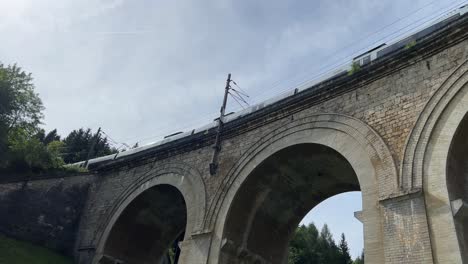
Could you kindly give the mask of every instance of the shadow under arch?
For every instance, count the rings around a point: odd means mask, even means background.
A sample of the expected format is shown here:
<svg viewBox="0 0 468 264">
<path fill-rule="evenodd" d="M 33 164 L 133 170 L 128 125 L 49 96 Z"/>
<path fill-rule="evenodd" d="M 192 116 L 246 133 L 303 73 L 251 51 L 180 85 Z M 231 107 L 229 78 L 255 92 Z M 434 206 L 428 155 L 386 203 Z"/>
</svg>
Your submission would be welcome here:
<svg viewBox="0 0 468 264">
<path fill-rule="evenodd" d="M 271 137 L 261 139 L 234 167 L 223 188 L 227 192 L 220 198 L 219 209 L 216 219 L 210 258 L 215 263 L 235 263 L 241 261 L 248 263 L 255 260 L 273 263 L 283 263 L 288 240 L 272 246 L 270 241 L 264 240 L 263 248 L 248 249 L 249 241 L 257 241 L 254 237 L 261 233 L 267 233 L 268 227 L 283 228 L 283 234 L 287 234 L 291 228 L 295 228 L 304 211 L 308 211 L 321 200 L 342 192 L 361 189 L 363 205 L 362 219 L 364 223 L 364 244 L 367 263 L 384 263 L 382 218 L 378 198 L 394 192 L 397 185 L 397 175 L 393 160 L 388 149 L 379 136 L 365 124 L 351 117 L 332 114 L 320 114 L 296 120 L 272 133 Z M 278 183 L 285 180 L 294 181 L 293 173 L 289 172 L 290 177 L 286 176 L 277 183 L 265 182 L 262 177 L 251 175 L 261 175 L 263 170 L 271 166 L 262 167 L 262 164 L 285 164 L 278 160 L 288 160 L 288 156 L 295 155 L 301 159 L 302 170 L 313 173 L 313 169 L 305 170 L 308 159 L 300 158 L 301 151 L 310 152 L 308 157 L 316 160 L 313 167 L 321 164 L 326 165 L 328 176 L 319 176 L 318 170 L 311 178 L 301 176 L 300 184 L 295 188 L 312 188 L 306 181 L 321 179 L 325 184 L 321 190 L 314 189 L 314 192 L 299 192 L 294 188 L 275 193 L 276 187 L 283 187 L 287 189 L 287 185 Z M 287 225 L 264 225 L 267 229 L 259 227 L 259 223 L 268 218 L 257 217 L 269 210 L 276 217 L 281 217 L 281 208 L 288 208 L 280 203 L 290 201 L 283 195 L 275 198 L 276 194 L 288 194 L 302 199 L 309 198 L 306 205 L 294 206 L 288 209 L 297 210 L 295 214 L 300 215 L 280 222 Z M 235 220 L 230 219 L 236 207 L 241 206 L 244 192 L 251 199 L 243 204 L 252 203 L 247 208 L 250 213 L 240 220 L 243 224 L 236 224 Z M 291 167 L 286 165 L 284 173 L 277 167 L 276 174 L 287 175 Z M 327 161 L 335 160 L 339 164 L 334 167 Z M 250 236 L 254 226 L 259 229 L 254 231 L 257 235 Z M 254 186 L 248 186 L 252 180 Z M 275 231 L 269 228 L 270 233 Z M 327 185 L 327 180 L 332 183 Z M 268 250 L 275 247 L 274 251 Z"/>
<path fill-rule="evenodd" d="M 447 159 L 447 185 L 452 208 L 452 213 L 454 217 L 455 228 L 459 242 L 463 263 L 468 263 L 468 182 L 468 112 L 459 125 L 451 143 Z"/>
<path fill-rule="evenodd" d="M 223 235 L 223 243 L 220 263 L 239 263 L 243 261 L 250 263 L 257 261 L 261 263 L 286 263 L 288 244 L 299 223 L 310 210 L 326 199 L 340 193 L 360 190 L 359 183 L 353 169 L 343 156 L 327 146 L 315 144 L 298 144 L 282 149 L 266 159 L 254 169 L 238 191 L 229 211 Z"/>
<path fill-rule="evenodd" d="M 171 247 L 175 240 L 185 232 L 187 220 L 187 213 L 185 200 L 177 188 L 170 185 L 163 184 L 154 186 L 139 195 L 125 208 L 112 227 L 106 240 L 103 249 L 102 256 L 99 260 L 99 263 L 120 263 L 137 264 L 164 263 L 167 254 L 167 250 Z"/>
<path fill-rule="evenodd" d="M 189 239 L 193 233 L 197 233 L 202 228 L 206 202 L 206 193 L 204 183 L 198 172 L 182 164 L 172 164 L 151 172 L 144 175 L 122 193 L 112 209 L 108 214 L 108 218 L 103 220 L 104 227 L 97 244 L 95 256 L 92 263 L 99 263 L 100 260 L 109 256 L 109 259 L 122 260 L 126 263 L 160 263 L 167 249 L 176 239 L 183 240 Z M 115 254 L 112 244 L 128 251 L 132 249 L 133 244 L 120 245 L 111 241 L 130 239 L 134 236 L 130 232 L 142 233 L 146 232 L 151 235 L 146 245 L 142 244 L 145 239 L 136 240 L 132 242 L 147 250 L 144 252 L 136 250 L 125 255 Z M 140 259 L 131 259 L 133 255 L 143 257 Z M 159 236 L 159 240 L 154 238 Z M 149 248 L 149 244 L 154 245 Z"/>
</svg>

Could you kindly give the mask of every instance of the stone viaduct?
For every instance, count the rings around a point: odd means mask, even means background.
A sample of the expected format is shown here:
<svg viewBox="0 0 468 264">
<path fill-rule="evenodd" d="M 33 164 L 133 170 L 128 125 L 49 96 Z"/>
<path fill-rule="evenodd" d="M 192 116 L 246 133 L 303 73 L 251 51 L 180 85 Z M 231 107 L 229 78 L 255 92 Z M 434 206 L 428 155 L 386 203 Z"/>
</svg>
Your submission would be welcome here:
<svg viewBox="0 0 468 264">
<path fill-rule="evenodd" d="M 349 191 L 361 191 L 363 211 L 355 213 L 364 226 L 365 263 L 468 263 L 468 19 L 467 15 L 420 41 L 413 47 L 397 51 L 368 65 L 351 75 L 331 79 L 225 124 L 222 137 L 218 171 L 214 176 L 209 173 L 216 128 L 202 129 L 191 135 L 134 151 L 122 157 L 97 159 L 89 163 L 90 174 L 82 177 L 89 187 L 77 218 L 77 228 L 73 238 L 73 253 L 77 263 L 159 263 L 170 245 L 178 238 L 181 251 L 178 263 L 287 263 L 288 242 L 301 219 L 317 204 L 334 195 Z M 32 189 L 40 181 L 27 183 Z"/>
</svg>

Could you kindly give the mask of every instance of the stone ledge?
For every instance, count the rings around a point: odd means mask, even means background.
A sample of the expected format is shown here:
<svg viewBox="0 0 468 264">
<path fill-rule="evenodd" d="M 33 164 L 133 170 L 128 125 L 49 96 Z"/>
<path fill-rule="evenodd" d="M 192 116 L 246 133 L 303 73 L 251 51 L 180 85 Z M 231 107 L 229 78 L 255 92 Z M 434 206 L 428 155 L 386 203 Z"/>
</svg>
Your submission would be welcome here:
<svg viewBox="0 0 468 264">
<path fill-rule="evenodd" d="M 468 218 L 468 202 L 462 199 L 457 199 L 452 201 L 451 202 L 452 213 L 455 219 L 463 219 Z"/>
<path fill-rule="evenodd" d="M 355 212 L 354 213 L 354 217 L 362 223 L 364 223 L 363 220 L 363 211 L 357 211 Z"/>
<path fill-rule="evenodd" d="M 393 193 L 385 197 L 381 198 L 379 202 L 383 204 L 390 202 L 400 201 L 412 199 L 416 197 L 421 197 L 423 196 L 423 192 L 422 188 L 413 188 L 415 189 L 405 190 L 401 190 L 401 191 L 397 193 Z"/>
<path fill-rule="evenodd" d="M 191 235 L 192 237 L 196 237 L 208 235 L 211 235 L 212 231 L 210 230 L 197 230 L 199 231 L 195 231 L 191 233 Z"/>
</svg>

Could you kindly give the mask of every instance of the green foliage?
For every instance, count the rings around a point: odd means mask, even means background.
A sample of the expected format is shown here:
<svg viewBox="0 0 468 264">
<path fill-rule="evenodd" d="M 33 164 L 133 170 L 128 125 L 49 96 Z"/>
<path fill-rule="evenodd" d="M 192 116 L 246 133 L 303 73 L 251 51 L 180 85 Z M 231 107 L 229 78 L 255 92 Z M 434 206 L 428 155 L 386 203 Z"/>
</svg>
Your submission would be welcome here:
<svg viewBox="0 0 468 264">
<path fill-rule="evenodd" d="M 70 163 L 86 160 L 90 151 L 90 158 L 116 153 L 116 149 L 110 147 L 107 139 L 92 133 L 90 129 L 81 129 L 72 131 L 62 142 L 56 128 L 48 133 L 39 127 L 43 116 L 42 112 L 44 108 L 41 100 L 34 90 L 31 74 L 24 71 L 16 65 L 6 66 L 0 63 L 0 172 L 9 172 L 20 173 L 58 171 L 80 172 L 84 169 L 72 167 L 64 167 L 65 162 Z M 91 147 L 95 140 L 95 146 Z"/>
<path fill-rule="evenodd" d="M 4 160 L 5 158 L 8 147 L 7 144 L 7 140 L 8 130 L 9 126 L 7 121 L 10 120 L 10 117 L 13 110 L 13 90 L 7 78 L 7 73 L 4 68 L 2 64 L 0 64 L 0 160 Z"/>
<path fill-rule="evenodd" d="M 319 238 L 319 234 L 317 229 L 313 223 L 312 223 L 307 226 L 302 225 L 297 228 L 293 239 L 290 243 L 289 250 L 290 254 L 289 255 L 288 263 L 292 264 L 305 263 L 303 264 L 312 263 L 318 263 L 320 257 L 319 253 L 318 242 Z"/>
<path fill-rule="evenodd" d="M 50 163 L 50 168 L 58 168 L 63 166 L 64 162 L 61 156 L 61 151 L 65 145 L 64 142 L 59 141 L 57 140 L 53 140 L 47 144 L 47 152 L 49 153 Z"/>
<path fill-rule="evenodd" d="M 8 264 L 12 263 L 19 264 L 32 264 L 30 263 L 39 264 L 71 264 L 73 263 L 72 259 L 55 253 L 48 249 L 41 247 L 33 245 L 29 243 L 8 238 L 0 234 L 0 264 Z"/>
<path fill-rule="evenodd" d="M 175 252 L 174 248 L 171 247 L 171 249 L 170 247 L 167 253 L 167 256 L 169 260 L 169 263 L 175 263 Z"/>
<path fill-rule="evenodd" d="M 353 262 L 351 259 L 348 246 L 343 234 L 339 245 L 337 246 L 327 225 L 324 225 L 322 229 L 319 233 L 315 225 L 312 223 L 307 226 L 302 225 L 297 228 L 294 236 L 289 245 L 289 249 L 288 264 L 352 264 Z"/>
<path fill-rule="evenodd" d="M 353 262 L 350 255 L 349 250 L 348 244 L 347 244 L 344 233 L 342 233 L 341 238 L 339 245 L 340 253 L 340 263 L 347 264 L 352 264 Z"/>
<path fill-rule="evenodd" d="M 351 66 L 351 68 L 348 72 L 348 76 L 352 75 L 357 72 L 361 70 L 361 67 L 359 63 L 357 62 L 353 62 Z"/>
<path fill-rule="evenodd" d="M 412 41 L 406 44 L 404 49 L 409 49 L 413 47 L 417 44 L 416 40 L 412 40 Z"/>
<path fill-rule="evenodd" d="M 53 141 L 46 145 L 34 136 L 33 137 L 29 136 L 27 130 L 20 128 L 14 128 L 8 135 L 8 145 L 9 143 L 8 155 L 3 166 L 7 168 L 11 171 L 22 172 L 41 172 L 55 168 L 61 167 L 64 163 L 60 155 L 60 150 L 63 145 L 63 143 L 59 141 Z"/>
<path fill-rule="evenodd" d="M 24 71 L 16 65 L 5 66 L 0 63 L 0 86 L 2 86 L 2 94 L 6 94 L 8 98 L 2 99 L 7 101 L 5 109 L 2 110 L 2 116 L 1 118 L 8 131 L 17 128 L 23 129 L 30 134 L 37 132 L 39 123 L 40 124 L 43 117 L 42 111 L 44 108 L 42 102 L 37 93 L 35 93 L 31 74 Z"/>
<path fill-rule="evenodd" d="M 46 134 L 44 129 L 38 129 L 40 130 L 36 133 L 35 137 L 39 140 L 44 144 L 47 145 L 53 141 L 60 141 L 60 137 L 57 133 L 57 130 L 55 129 Z"/>
<path fill-rule="evenodd" d="M 89 171 L 85 168 L 77 165 L 66 165 L 62 167 L 65 172 L 76 173 L 84 173 Z"/>
<path fill-rule="evenodd" d="M 361 256 L 357 257 L 354 261 L 353 264 L 364 264 L 364 251 L 363 253 L 362 251 Z"/>
<path fill-rule="evenodd" d="M 40 170 L 47 169 L 59 160 L 48 154 L 48 148 L 32 136 L 39 131 L 38 125 L 41 123 L 43 106 L 38 94 L 34 92 L 31 74 L 24 72 L 18 65 L 6 66 L 0 63 L 0 100 L 1 104 L 0 111 L 0 169 L 4 170 L 6 168 L 17 171 Z"/>
<path fill-rule="evenodd" d="M 109 143 L 105 137 L 103 138 L 99 135 L 95 133 L 92 133 L 91 129 L 85 129 L 81 128 L 73 131 L 63 140 L 66 146 L 66 152 L 63 156 L 65 163 L 73 163 L 81 161 L 86 160 L 88 156 L 88 153 L 95 139 L 96 141 L 94 148 L 91 152 L 90 158 L 100 157 L 106 155 L 117 153 L 117 150 L 109 145 Z"/>
</svg>

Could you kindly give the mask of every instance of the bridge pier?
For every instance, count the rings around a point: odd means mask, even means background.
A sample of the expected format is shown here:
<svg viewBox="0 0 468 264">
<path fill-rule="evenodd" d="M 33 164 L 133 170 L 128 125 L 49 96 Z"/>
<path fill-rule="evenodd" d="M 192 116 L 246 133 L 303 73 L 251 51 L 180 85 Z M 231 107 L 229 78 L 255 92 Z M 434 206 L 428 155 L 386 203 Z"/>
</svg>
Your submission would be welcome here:
<svg viewBox="0 0 468 264">
<path fill-rule="evenodd" d="M 189 238 L 179 243 L 179 246 L 181 250 L 181 254 L 179 259 L 179 263 L 183 264 L 184 263 L 198 263 L 202 264 L 208 263 L 209 249 L 210 251 L 211 238 L 212 232 L 206 232 L 204 233 L 200 233 L 193 235 Z"/>
<path fill-rule="evenodd" d="M 275 103 L 225 124 L 217 174 L 211 176 L 208 169 L 215 133 L 209 126 L 175 140 L 167 139 L 163 143 L 112 159 L 95 162 L 96 179 L 79 232 L 84 244 L 97 249 L 78 251 L 79 264 L 97 264 L 95 254 L 111 254 L 120 240 L 131 238 L 134 232 L 128 223 L 145 224 L 144 220 L 153 219 L 152 226 L 159 227 L 147 240 L 159 237 L 173 225 L 174 231 L 162 242 L 144 252 L 165 252 L 177 236 L 184 232 L 179 263 L 187 264 L 264 263 L 283 264 L 287 259 L 287 247 L 295 228 L 305 214 L 322 201 L 337 194 L 350 191 L 362 191 L 362 211 L 354 214 L 364 225 L 365 264 L 467 263 L 468 241 L 467 209 L 468 193 L 468 115 L 468 32 L 458 28 L 390 58 L 385 58 L 350 76 L 338 77 L 311 89 L 301 91 Z M 126 217 L 121 217 L 134 201 L 149 190 L 151 194 Z M 178 194 L 162 195 L 169 185 Z M 465 15 L 460 27 L 466 28 L 468 19 Z M 118 233 L 119 220 L 123 231 Z"/>
<path fill-rule="evenodd" d="M 430 238 L 429 234 L 424 197 L 421 190 L 415 190 L 415 191 L 399 194 L 381 201 L 383 210 L 384 230 L 385 263 L 433 263 Z"/>
</svg>

